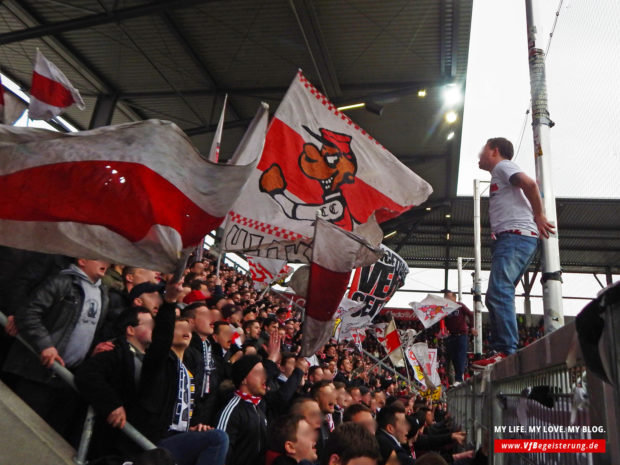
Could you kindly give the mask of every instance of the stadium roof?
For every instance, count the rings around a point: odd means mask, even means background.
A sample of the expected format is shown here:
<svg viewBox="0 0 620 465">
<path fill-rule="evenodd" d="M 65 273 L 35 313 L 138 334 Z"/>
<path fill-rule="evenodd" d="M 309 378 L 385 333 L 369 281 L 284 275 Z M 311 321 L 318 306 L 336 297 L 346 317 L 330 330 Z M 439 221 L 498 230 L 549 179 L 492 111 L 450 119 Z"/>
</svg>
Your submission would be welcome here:
<svg viewBox="0 0 620 465">
<path fill-rule="evenodd" d="M 372 0 L 158 0 L 6 0 L 0 4 L 0 71 L 28 90 L 37 47 L 64 72 L 85 98 L 86 110 L 69 109 L 65 117 L 79 129 L 151 118 L 170 119 L 187 132 L 200 150 L 208 152 L 225 94 L 230 96 L 221 153 L 224 159 L 231 155 L 261 100 L 269 102 L 273 113 L 298 68 L 338 105 L 366 102 L 369 111 L 352 109 L 348 114 L 416 173 L 426 179 L 434 187 L 430 212 L 420 207 L 385 225 L 384 232 L 399 231 L 386 244 L 396 246 L 413 267 L 454 267 L 456 256 L 472 256 L 472 199 L 456 198 L 463 104 L 453 107 L 459 116 L 451 125 L 443 119 L 447 108 L 442 94 L 449 83 L 465 89 L 472 9 L 472 0 L 430 0 L 379 2 Z M 587 266 L 598 271 L 618 267 L 620 232 L 617 213 L 620 202 L 564 199 L 558 202 L 563 265 L 575 270 Z M 426 97 L 417 96 L 419 90 L 426 90 Z M 483 257 L 488 264 L 489 253 L 486 248 Z M 444 218 L 449 208 L 452 218 Z"/>
</svg>

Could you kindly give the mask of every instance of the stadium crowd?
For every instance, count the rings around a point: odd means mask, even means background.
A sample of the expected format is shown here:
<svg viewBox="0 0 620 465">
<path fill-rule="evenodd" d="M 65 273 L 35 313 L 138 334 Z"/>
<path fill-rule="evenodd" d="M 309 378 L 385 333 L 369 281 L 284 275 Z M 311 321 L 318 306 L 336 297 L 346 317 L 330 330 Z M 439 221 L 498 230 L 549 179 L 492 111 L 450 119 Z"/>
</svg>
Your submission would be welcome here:
<svg viewBox="0 0 620 465">
<path fill-rule="evenodd" d="M 399 464 L 486 464 L 485 448 L 473 451 L 460 425 L 454 423 L 442 398 L 434 401 L 421 397 L 416 389 L 357 350 L 353 343 L 329 343 L 311 358 L 301 357 L 302 315 L 287 298 L 270 291 L 263 295 L 254 290 L 249 274 L 222 264 L 218 275 L 214 257 L 191 261 L 180 282 L 173 282 L 173 276 L 135 267 L 112 265 L 96 260 L 19 253 L 3 248 L 0 260 L 6 266 L 0 280 L 0 309 L 10 317 L 1 341 L 3 380 L 73 446 L 78 444 L 87 405 L 92 405 L 97 415 L 90 451 L 91 464 L 153 463 L 253 465 L 316 464 L 344 465 Z M 159 448 L 148 457 L 120 431 L 129 422 Z M 422 336 L 440 350 L 442 384 L 449 387 L 444 344 L 434 331 Z M 74 373 L 79 396 L 49 369 L 56 361 Z M 381 347 L 369 336 L 363 344 L 368 352 L 380 355 Z M 18 334 L 35 349 L 36 354 L 12 338 Z"/>
</svg>

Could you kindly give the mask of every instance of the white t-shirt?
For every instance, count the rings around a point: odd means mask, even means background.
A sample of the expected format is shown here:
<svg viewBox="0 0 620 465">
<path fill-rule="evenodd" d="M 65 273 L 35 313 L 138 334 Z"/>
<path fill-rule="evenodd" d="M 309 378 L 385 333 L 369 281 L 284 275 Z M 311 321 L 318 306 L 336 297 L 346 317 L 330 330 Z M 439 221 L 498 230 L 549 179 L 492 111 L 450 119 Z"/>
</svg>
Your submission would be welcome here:
<svg viewBox="0 0 620 465">
<path fill-rule="evenodd" d="M 507 231 L 515 230 L 528 231 L 533 232 L 536 237 L 538 234 L 538 229 L 534 219 L 532 208 L 529 202 L 523 193 L 521 188 L 514 186 L 510 183 L 510 177 L 523 171 L 517 165 L 509 160 L 501 160 L 492 171 L 489 206 L 489 215 L 492 233 L 497 234 Z"/>
</svg>

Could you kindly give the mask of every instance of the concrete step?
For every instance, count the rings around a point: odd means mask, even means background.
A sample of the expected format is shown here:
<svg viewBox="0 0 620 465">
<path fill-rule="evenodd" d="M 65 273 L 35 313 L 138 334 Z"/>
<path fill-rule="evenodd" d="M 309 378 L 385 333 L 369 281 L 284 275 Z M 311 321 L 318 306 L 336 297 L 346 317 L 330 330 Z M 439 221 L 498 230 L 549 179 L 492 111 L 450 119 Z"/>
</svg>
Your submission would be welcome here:
<svg viewBox="0 0 620 465">
<path fill-rule="evenodd" d="M 0 465 L 74 465 L 75 450 L 8 387 L 0 381 Z"/>
</svg>

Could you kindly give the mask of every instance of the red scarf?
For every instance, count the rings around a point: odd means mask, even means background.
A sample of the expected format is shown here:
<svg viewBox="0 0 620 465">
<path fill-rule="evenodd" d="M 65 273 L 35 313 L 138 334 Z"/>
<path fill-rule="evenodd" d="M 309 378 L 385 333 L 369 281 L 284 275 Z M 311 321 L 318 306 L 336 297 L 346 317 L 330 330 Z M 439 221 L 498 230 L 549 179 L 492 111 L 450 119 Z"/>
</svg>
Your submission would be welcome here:
<svg viewBox="0 0 620 465">
<path fill-rule="evenodd" d="M 252 403 L 256 406 L 258 405 L 262 398 L 261 396 L 254 396 L 248 393 L 241 392 L 240 390 L 236 390 L 234 394 L 240 397 L 247 402 L 251 402 Z"/>
</svg>

